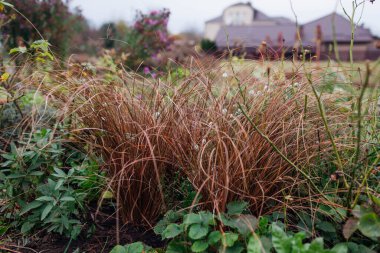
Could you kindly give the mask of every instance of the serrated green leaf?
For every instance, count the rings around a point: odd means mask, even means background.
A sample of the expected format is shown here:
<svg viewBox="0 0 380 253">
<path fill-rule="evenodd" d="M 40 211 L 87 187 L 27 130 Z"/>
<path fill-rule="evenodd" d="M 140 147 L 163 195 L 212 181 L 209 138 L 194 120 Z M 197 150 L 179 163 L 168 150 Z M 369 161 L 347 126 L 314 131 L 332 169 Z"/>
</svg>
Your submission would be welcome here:
<svg viewBox="0 0 380 253">
<path fill-rule="evenodd" d="M 239 235 L 235 233 L 227 232 L 223 234 L 222 235 L 221 241 L 223 246 L 226 247 L 232 247 L 238 239 Z"/>
<path fill-rule="evenodd" d="M 190 214 L 185 215 L 183 220 L 183 224 L 188 225 L 196 224 L 197 223 L 201 223 L 202 221 L 201 216 L 198 214 L 194 213 L 190 213 Z"/>
<path fill-rule="evenodd" d="M 169 224 L 164 230 L 162 234 L 163 239 L 169 239 L 173 238 L 177 236 L 183 232 L 183 226 L 176 224 Z"/>
<path fill-rule="evenodd" d="M 186 247 L 185 247 L 183 243 L 175 240 L 171 240 L 173 241 L 170 241 L 165 252 L 166 253 L 187 253 L 188 251 Z"/>
<path fill-rule="evenodd" d="M 284 230 L 275 223 L 273 223 L 271 227 L 272 235 L 272 240 L 273 246 L 275 249 L 277 253 L 287 253 L 291 252 L 292 246 L 291 242 L 288 240 L 288 236 L 286 234 Z"/>
<path fill-rule="evenodd" d="M 208 236 L 208 242 L 210 245 L 214 245 L 218 243 L 221 239 L 222 235 L 220 231 L 215 231 L 211 232 Z"/>
<path fill-rule="evenodd" d="M 209 227 L 207 225 L 199 224 L 194 224 L 190 226 L 188 235 L 189 235 L 190 238 L 194 240 L 198 240 L 203 238 L 206 237 L 209 231 Z"/>
<path fill-rule="evenodd" d="M 125 246 L 126 252 L 127 253 L 142 253 L 144 250 L 144 245 L 140 242 L 134 242 L 136 243 L 129 244 Z"/>
<path fill-rule="evenodd" d="M 256 234 L 254 234 L 250 236 L 247 247 L 247 253 L 262 253 L 262 247 L 261 242 L 259 238 Z"/>
<path fill-rule="evenodd" d="M 203 252 L 209 247 L 208 243 L 206 241 L 202 240 L 200 241 L 196 241 L 192 244 L 191 248 L 192 252 L 198 253 Z"/>
<path fill-rule="evenodd" d="M 124 246 L 118 245 L 116 246 L 112 249 L 110 253 L 127 253 L 126 248 Z"/>
<path fill-rule="evenodd" d="M 336 245 L 330 250 L 334 253 L 348 253 L 348 248 L 346 243 L 341 243 Z"/>
</svg>

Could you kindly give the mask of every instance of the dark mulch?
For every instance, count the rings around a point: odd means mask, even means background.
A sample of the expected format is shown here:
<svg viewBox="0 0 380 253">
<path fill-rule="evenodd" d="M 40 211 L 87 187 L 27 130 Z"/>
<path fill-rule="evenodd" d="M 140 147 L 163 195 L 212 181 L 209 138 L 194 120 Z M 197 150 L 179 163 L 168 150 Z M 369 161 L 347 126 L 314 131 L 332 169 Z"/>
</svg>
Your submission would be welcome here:
<svg viewBox="0 0 380 253">
<path fill-rule="evenodd" d="M 70 242 L 70 240 L 62 236 L 55 234 L 48 234 L 41 236 L 34 236 L 29 238 L 29 241 L 25 247 L 18 247 L 14 245 L 20 245 L 20 238 L 17 236 L 0 239 L 0 252 L 15 252 L 30 253 L 34 252 L 43 253 L 63 253 L 68 248 L 67 253 L 71 253 L 78 249 L 80 253 L 86 252 L 87 253 L 108 253 L 116 244 L 116 221 L 113 208 L 109 207 L 102 209 L 96 217 L 96 223 L 92 220 L 86 224 L 95 224 L 96 228 L 94 232 L 91 236 L 87 236 L 87 232 L 82 233 L 77 240 Z M 122 245 L 133 242 L 141 241 L 150 246 L 157 248 L 163 247 L 165 243 L 151 230 L 134 225 L 125 225 L 120 230 L 120 240 Z M 95 214 L 95 207 L 91 213 Z"/>
</svg>

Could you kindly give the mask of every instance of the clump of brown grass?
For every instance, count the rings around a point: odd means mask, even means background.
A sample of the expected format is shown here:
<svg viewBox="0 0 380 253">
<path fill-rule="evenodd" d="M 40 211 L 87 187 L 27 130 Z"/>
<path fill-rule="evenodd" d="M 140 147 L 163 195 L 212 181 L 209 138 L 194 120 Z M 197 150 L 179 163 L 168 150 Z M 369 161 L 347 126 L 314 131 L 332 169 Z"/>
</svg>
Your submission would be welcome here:
<svg viewBox="0 0 380 253">
<path fill-rule="evenodd" d="M 59 94 L 60 101 L 64 101 L 73 126 L 80 137 L 92 146 L 97 154 L 104 158 L 111 185 L 117 197 L 120 212 L 125 222 L 134 222 L 150 224 L 164 211 L 166 206 L 163 182 L 171 179 L 176 172 L 189 180 L 201 196 L 203 205 L 218 212 L 224 211 L 228 202 L 239 199 L 248 200 L 252 213 L 259 215 L 281 208 L 293 199 L 295 206 L 302 206 L 303 196 L 297 197 L 296 192 L 305 190 L 306 194 L 311 194 L 313 190 L 308 188 L 308 183 L 293 166 L 274 150 L 273 145 L 300 169 L 307 171 L 312 160 L 318 155 L 329 153 L 329 141 L 325 135 L 316 102 L 307 86 L 295 87 L 285 81 L 279 85 L 271 84 L 269 87 L 245 72 L 230 74 L 223 78 L 225 68 L 216 63 L 206 66 L 193 61 L 189 76 L 173 84 L 167 84 L 163 81 L 154 81 L 124 72 L 120 73 L 116 81 L 110 84 L 94 77 L 88 77 L 80 82 L 78 77 L 63 77 L 66 87 L 64 91 L 57 89 L 53 92 Z M 339 122 L 340 113 L 336 115 L 332 122 Z M 263 132 L 255 131 L 253 124 Z"/>
</svg>

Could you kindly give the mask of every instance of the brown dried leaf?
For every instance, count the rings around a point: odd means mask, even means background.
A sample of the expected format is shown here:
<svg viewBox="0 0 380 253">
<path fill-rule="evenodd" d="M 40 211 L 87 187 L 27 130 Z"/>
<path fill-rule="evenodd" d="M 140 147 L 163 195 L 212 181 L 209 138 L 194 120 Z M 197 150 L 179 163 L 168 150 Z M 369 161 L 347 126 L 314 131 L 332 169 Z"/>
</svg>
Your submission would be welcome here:
<svg viewBox="0 0 380 253">
<path fill-rule="evenodd" d="M 344 223 L 343 230 L 343 235 L 345 239 L 349 239 L 352 235 L 358 228 L 358 224 L 359 220 L 356 218 L 349 218 L 345 224 Z"/>
</svg>

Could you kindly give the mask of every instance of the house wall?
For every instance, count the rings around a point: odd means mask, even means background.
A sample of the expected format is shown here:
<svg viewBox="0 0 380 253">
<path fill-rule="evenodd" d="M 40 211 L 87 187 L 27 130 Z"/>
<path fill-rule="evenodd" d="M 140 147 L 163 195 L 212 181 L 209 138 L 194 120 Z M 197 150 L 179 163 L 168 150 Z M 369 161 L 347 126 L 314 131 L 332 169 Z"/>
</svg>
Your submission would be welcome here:
<svg viewBox="0 0 380 253">
<path fill-rule="evenodd" d="M 253 22 L 254 16 L 254 12 L 251 6 L 243 5 L 239 6 L 233 6 L 226 9 L 225 10 L 223 14 L 223 18 L 224 24 L 229 25 L 249 25 Z"/>
<path fill-rule="evenodd" d="M 213 22 L 211 23 L 206 23 L 204 35 L 204 38 L 208 39 L 212 41 L 215 41 L 217 34 L 222 26 L 222 24 L 218 22 Z"/>
</svg>

